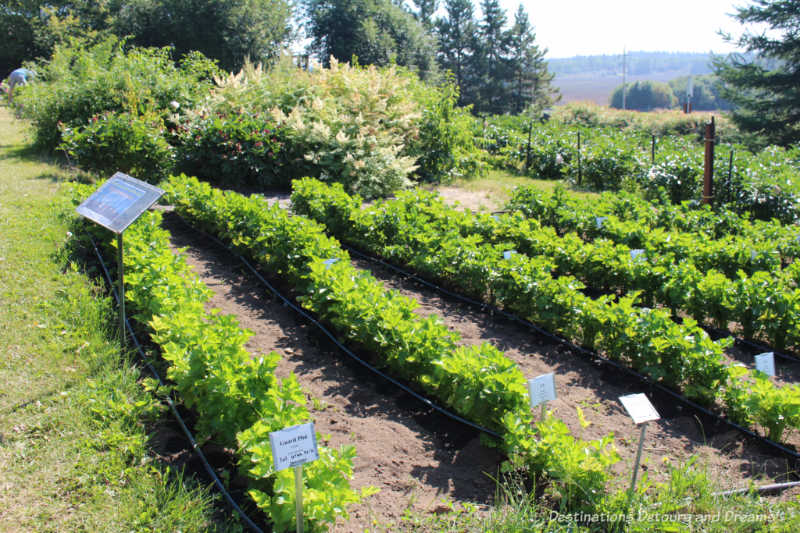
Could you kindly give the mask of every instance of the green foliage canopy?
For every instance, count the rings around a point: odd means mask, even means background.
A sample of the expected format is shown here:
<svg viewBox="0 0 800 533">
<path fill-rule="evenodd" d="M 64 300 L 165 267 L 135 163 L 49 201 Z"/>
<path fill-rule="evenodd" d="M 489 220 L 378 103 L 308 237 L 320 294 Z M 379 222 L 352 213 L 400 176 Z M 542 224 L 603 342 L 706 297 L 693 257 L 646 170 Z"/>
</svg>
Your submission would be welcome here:
<svg viewBox="0 0 800 533">
<path fill-rule="evenodd" d="M 329 66 L 331 56 L 342 62 L 350 62 L 355 55 L 361 64 L 384 66 L 394 63 L 418 71 L 421 77 L 427 79 L 434 78 L 438 70 L 434 57 L 436 44 L 421 22 L 410 13 L 389 0 L 305 0 L 304 6 L 309 22 L 309 33 L 312 40 L 309 50 L 320 59 L 324 66 Z"/>
<path fill-rule="evenodd" d="M 637 81 L 625 87 L 626 95 L 625 108 L 634 110 L 647 111 L 658 109 L 670 108 L 676 106 L 677 100 L 671 88 L 666 83 L 650 81 Z M 611 103 L 612 108 L 622 109 L 623 86 L 619 86 L 612 94 Z"/>
<path fill-rule="evenodd" d="M 752 59 L 740 54 L 717 58 L 713 62 L 716 73 L 722 81 L 722 95 L 736 106 L 732 114 L 733 119 L 740 129 L 761 137 L 761 144 L 771 143 L 785 146 L 800 141 L 800 31 L 800 0 L 755 0 L 752 5 L 737 8 L 734 18 L 743 24 L 757 24 L 769 26 L 770 32 L 752 33 L 748 31 L 736 39 L 727 34 L 726 38 L 748 52 L 759 54 L 757 59 Z"/>
</svg>

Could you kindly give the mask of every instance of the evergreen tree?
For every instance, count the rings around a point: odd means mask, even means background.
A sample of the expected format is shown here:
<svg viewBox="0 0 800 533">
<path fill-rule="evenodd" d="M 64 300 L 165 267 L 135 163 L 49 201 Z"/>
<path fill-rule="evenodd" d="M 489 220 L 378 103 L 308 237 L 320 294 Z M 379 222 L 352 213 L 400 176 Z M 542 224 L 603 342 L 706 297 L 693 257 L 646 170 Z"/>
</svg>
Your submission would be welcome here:
<svg viewBox="0 0 800 533">
<path fill-rule="evenodd" d="M 479 100 L 475 104 L 478 112 L 501 113 L 506 109 L 510 96 L 512 81 L 512 71 L 508 60 L 510 40 L 508 31 L 504 30 L 507 20 L 505 12 L 499 5 L 499 0 L 481 0 L 481 6 L 483 17 L 479 26 L 480 46 L 472 58 L 479 85 Z"/>
<path fill-rule="evenodd" d="M 424 26 L 428 31 L 432 30 L 434 25 L 433 18 L 432 18 L 438 7 L 438 0 L 413 0 L 414 5 L 417 7 L 417 12 L 416 17 Z"/>
<path fill-rule="evenodd" d="M 435 25 L 439 43 L 437 57 L 441 67 L 452 72 L 455 77 L 455 81 L 460 90 L 460 104 L 473 103 L 470 95 L 475 94 L 473 77 L 469 71 L 471 57 L 475 52 L 475 38 L 477 26 L 474 16 L 474 11 L 471 0 L 444 0 L 446 17 L 438 19 Z"/>
<path fill-rule="evenodd" d="M 548 72 L 547 64 L 544 58 L 547 50 L 539 48 L 535 41 L 535 35 L 533 27 L 530 23 L 527 13 L 521 3 L 515 15 L 514 24 L 509 35 L 510 47 L 510 62 L 513 84 L 511 90 L 511 96 L 508 110 L 514 113 L 520 113 L 527 109 L 533 114 L 538 115 L 544 109 L 560 98 L 558 90 L 551 86 L 554 75 Z"/>
<path fill-rule="evenodd" d="M 726 34 L 726 39 L 737 44 L 747 52 L 757 53 L 758 57 L 755 61 L 740 54 L 732 54 L 725 58 L 715 58 L 713 62 L 716 73 L 722 82 L 721 95 L 734 104 L 733 120 L 741 130 L 759 135 L 764 142 L 787 145 L 800 141 L 800 29 L 800 0 L 755 0 L 752 5 L 738 8 L 734 17 L 743 24 L 752 23 L 767 24 L 770 28 L 770 32 L 754 33 L 746 32 L 736 39 Z"/>
</svg>

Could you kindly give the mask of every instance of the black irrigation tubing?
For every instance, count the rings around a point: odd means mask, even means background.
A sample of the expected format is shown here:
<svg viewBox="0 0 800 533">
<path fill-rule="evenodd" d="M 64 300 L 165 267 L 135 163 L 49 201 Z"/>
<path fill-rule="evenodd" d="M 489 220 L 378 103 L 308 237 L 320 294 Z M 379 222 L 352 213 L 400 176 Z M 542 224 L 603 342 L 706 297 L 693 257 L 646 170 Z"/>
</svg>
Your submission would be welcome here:
<svg viewBox="0 0 800 533">
<path fill-rule="evenodd" d="M 776 356 L 795 363 L 800 363 L 800 359 L 796 356 L 783 352 L 778 351 L 767 345 L 749 340 L 741 337 L 733 336 L 735 342 L 745 345 L 757 350 L 772 351 Z"/>
<path fill-rule="evenodd" d="M 243 256 L 237 253 L 223 242 L 214 236 L 195 228 L 180 216 L 178 217 L 191 230 L 208 238 L 240 260 L 258 279 L 265 286 L 287 306 L 313 324 L 331 340 L 342 352 L 375 374 L 399 388 L 429 407 L 454 420 L 502 441 L 502 436 L 498 433 L 466 419 L 436 404 L 429 399 L 421 395 L 406 385 L 388 375 L 359 357 L 338 340 L 336 336 L 310 314 L 287 298 L 263 277 L 259 271 Z"/>
<path fill-rule="evenodd" d="M 527 320 L 487 303 L 481 302 L 454 292 L 450 291 L 415 274 L 372 255 L 364 253 L 350 246 L 342 245 L 348 251 L 363 258 L 380 264 L 398 273 L 430 287 L 439 292 L 474 306 L 485 312 L 490 311 L 511 321 L 520 323 L 542 335 L 568 347 L 573 350 L 609 365 L 634 377 L 649 386 L 655 388 L 697 411 L 729 426 L 774 448 L 784 454 L 796 460 L 800 459 L 800 453 L 790 449 L 776 442 L 759 435 L 753 431 L 727 419 L 713 412 L 665 386 L 655 382 L 648 377 L 613 360 L 607 358 L 594 351 L 574 343 L 558 335 L 554 334 Z"/>
<path fill-rule="evenodd" d="M 178 412 L 172 399 L 167 394 L 165 398 L 173 414 L 192 447 L 201 460 L 206 470 L 227 502 L 237 513 L 246 524 L 256 533 L 265 533 L 255 523 L 240 507 L 232 498 L 211 466 L 196 441 L 193 435 Z M 156 379 L 161 387 L 165 385 L 157 371 L 147 359 L 131 325 L 129 320 L 125 316 L 126 327 L 135 345 L 141 359 Z M 119 296 L 103 258 L 93 238 L 89 236 L 115 300 L 119 306 Z"/>
<path fill-rule="evenodd" d="M 783 359 L 796 363 L 800 363 L 800 357 L 784 352 L 778 351 L 766 344 L 756 342 L 740 337 L 734 335 L 730 335 L 736 343 L 742 344 L 748 346 L 753 349 L 768 351 L 772 351 L 774 355 Z M 717 333 L 722 331 L 714 328 L 701 326 L 703 329 Z M 492 211 L 491 214 L 501 214 L 511 212 L 507 210 Z"/>
</svg>

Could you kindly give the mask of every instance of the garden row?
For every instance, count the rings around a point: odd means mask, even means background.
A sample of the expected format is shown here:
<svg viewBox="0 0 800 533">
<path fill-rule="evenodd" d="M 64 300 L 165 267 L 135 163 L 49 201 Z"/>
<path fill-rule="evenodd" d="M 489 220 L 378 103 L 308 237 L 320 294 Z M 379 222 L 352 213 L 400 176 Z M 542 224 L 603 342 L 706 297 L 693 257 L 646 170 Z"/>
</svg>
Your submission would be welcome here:
<svg viewBox="0 0 800 533">
<path fill-rule="evenodd" d="M 254 358 L 244 347 L 251 334 L 240 327 L 235 317 L 204 309 L 212 293 L 191 270 L 182 256 L 173 254 L 169 247 L 169 234 L 160 226 L 161 216 L 159 212 L 146 212 L 141 219 L 126 229 L 124 262 L 126 289 L 125 295 L 136 319 L 160 348 L 163 359 L 169 363 L 167 376 L 185 405 L 197 414 L 196 430 L 199 441 L 210 439 L 226 447 L 238 449 L 240 468 L 250 479 L 249 495 L 269 519 L 275 531 L 286 531 L 293 528 L 295 519 L 295 485 L 292 469 L 275 472 L 269 439 L 270 432 L 312 420 L 305 395 L 293 373 L 280 381 L 274 374 L 280 356 L 274 352 Z M 309 531 L 324 531 L 340 516 L 347 517 L 347 506 L 370 494 L 371 488 L 356 492 L 350 488 L 355 450 L 352 445 L 335 450 L 319 446 L 319 460 L 305 465 L 303 479 L 304 522 Z M 85 228 L 103 243 L 106 252 L 114 252 L 113 243 L 106 232 L 87 224 Z M 92 191 L 87 187 L 78 187 L 75 198 L 82 199 Z"/>
<path fill-rule="evenodd" d="M 619 460 L 610 435 L 595 441 L 584 441 L 572 437 L 564 423 L 550 415 L 534 424 L 530 411 L 525 379 L 515 364 L 491 345 L 457 346 L 458 336 L 449 330 L 437 316 L 422 318 L 414 312 L 416 302 L 394 291 L 387 290 L 369 273 L 355 269 L 336 240 L 327 236 L 323 226 L 304 217 L 290 215 L 276 205 L 270 206 L 263 199 L 219 191 L 192 178 L 176 177 L 166 185 L 169 197 L 179 214 L 200 228 L 224 239 L 292 287 L 299 302 L 313 312 L 350 343 L 371 354 L 378 364 L 464 417 L 500 433 L 502 437 L 501 449 L 510 458 L 506 468 L 523 470 L 545 484 L 563 509 L 599 509 L 622 501 L 622 494 L 605 492 L 611 466 Z"/>
<path fill-rule="evenodd" d="M 651 134 L 610 127 L 592 128 L 551 122 L 531 125 L 522 117 L 492 117 L 491 122 L 482 132 L 482 144 L 488 153 L 488 160 L 495 168 L 503 168 L 544 179 L 564 179 L 576 185 L 594 190 L 640 190 L 646 198 L 668 204 L 700 199 L 702 193 L 704 162 L 703 146 L 688 136 L 671 135 L 658 138 L 654 146 Z M 769 147 L 754 153 L 739 145 L 718 145 L 715 154 L 715 204 L 764 220 L 775 218 L 787 223 L 800 217 L 797 201 L 800 196 L 800 173 L 797 169 L 800 150 Z M 733 165 L 730 158 L 733 152 Z"/>
<path fill-rule="evenodd" d="M 766 375 L 738 366 L 726 366 L 723 352 L 731 340 L 714 341 L 689 318 L 681 325 L 674 322 L 667 311 L 636 306 L 637 295 L 623 297 L 616 301 L 607 296 L 593 299 L 582 294 L 583 285 L 572 277 L 552 277 L 553 261 L 545 257 L 532 257 L 510 252 L 504 244 L 486 244 L 481 236 L 474 234 L 465 237 L 458 231 L 431 227 L 429 218 L 402 197 L 367 208 L 361 206 L 361 198 L 348 196 L 341 188 L 306 179 L 295 181 L 292 202 L 294 210 L 325 224 L 329 231 L 346 242 L 407 266 L 428 277 L 476 298 L 499 304 L 506 309 L 621 362 L 683 393 L 689 398 L 705 405 L 717 405 L 734 421 L 752 426 L 762 426 L 771 440 L 780 441 L 787 428 L 800 428 L 800 386 L 776 388 Z"/>
<path fill-rule="evenodd" d="M 737 277 L 740 270 L 750 275 L 758 271 L 778 272 L 784 265 L 789 264 L 792 279 L 800 278 L 797 267 L 791 265 L 800 254 L 799 230 L 792 225 L 757 224 L 747 229 L 747 221 L 721 217 L 719 224 L 741 225 L 740 231 L 727 234 L 711 231 L 711 225 L 706 225 L 708 232 L 702 230 L 704 220 L 714 218 L 715 212 L 686 210 L 685 222 L 677 222 L 683 215 L 677 209 L 662 217 L 672 222 L 661 222 L 659 216 L 646 213 L 655 211 L 652 206 L 629 195 L 621 196 L 606 194 L 599 199 L 580 200 L 568 197 L 561 189 L 548 195 L 529 187 L 518 187 L 513 192 L 507 208 L 511 211 L 519 211 L 527 217 L 536 219 L 541 225 L 553 227 L 560 236 L 572 231 L 587 241 L 604 238 L 634 249 L 642 249 L 651 255 L 671 255 L 676 261 L 689 261 L 702 271 L 715 269 L 730 277 Z M 693 221 L 697 223 L 698 230 L 690 230 Z"/>
<path fill-rule="evenodd" d="M 639 291 L 641 304 L 652 307 L 657 304 L 668 307 L 674 316 L 683 310 L 701 324 L 711 321 L 720 329 L 727 329 L 730 322 L 741 324 L 745 338 L 758 338 L 782 351 L 787 345 L 800 345 L 800 292 L 794 279 L 788 276 L 797 263 L 787 271 L 770 272 L 757 271 L 750 277 L 740 270 L 734 280 L 713 269 L 703 272 L 689 260 L 649 249 L 637 250 L 602 238 L 586 243 L 573 232 L 560 237 L 551 227 L 543 227 L 534 219 L 524 218 L 521 214 L 501 215 L 475 214 L 467 210 L 459 210 L 446 206 L 436 193 L 418 191 L 402 194 L 392 205 L 392 209 L 415 227 L 445 234 L 458 234 L 465 239 L 478 234 L 483 244 L 499 246 L 530 256 L 543 256 L 553 262 L 549 272 L 552 277 L 573 276 L 595 291 L 624 294 Z M 697 243 L 697 248 L 702 248 L 706 243 Z"/>
</svg>

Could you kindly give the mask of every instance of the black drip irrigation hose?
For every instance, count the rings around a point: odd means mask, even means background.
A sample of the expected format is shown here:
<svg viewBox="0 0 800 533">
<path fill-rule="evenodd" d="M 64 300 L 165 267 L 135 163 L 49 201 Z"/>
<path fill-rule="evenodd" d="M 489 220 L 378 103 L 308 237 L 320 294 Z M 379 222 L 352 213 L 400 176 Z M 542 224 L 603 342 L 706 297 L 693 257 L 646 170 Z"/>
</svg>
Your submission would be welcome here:
<svg viewBox="0 0 800 533">
<path fill-rule="evenodd" d="M 264 533 L 232 498 L 211 466 L 184 421 L 171 398 L 166 394 L 165 399 L 182 430 L 189 441 L 193 450 L 201 460 L 207 473 L 211 476 L 212 480 L 227 502 L 232 507 L 251 530 L 257 533 Z M 161 387 L 165 385 L 157 371 L 148 361 L 131 325 L 127 317 L 125 317 L 126 328 L 136 347 L 140 358 L 158 382 Z M 89 236 L 104 273 L 107 282 L 118 305 L 119 305 L 119 296 L 100 252 L 93 238 Z"/>
<path fill-rule="evenodd" d="M 734 335 L 728 335 L 733 338 L 735 342 L 749 347 L 756 350 L 763 350 L 767 352 L 771 351 L 776 356 L 794 363 L 800 363 L 800 357 L 784 352 L 776 350 L 768 345 L 756 342 Z M 723 331 L 713 328 L 701 326 L 705 331 L 719 333 Z M 508 213 L 511 211 L 505 210 L 504 210 L 490 212 L 493 214 L 499 214 Z"/>
<path fill-rule="evenodd" d="M 533 323 L 516 315 L 500 309 L 494 305 L 478 301 L 446 289 L 415 274 L 372 255 L 364 253 L 348 245 L 341 245 L 350 252 L 366 260 L 374 262 L 446 295 L 474 306 L 484 312 L 488 312 L 502 316 L 510 321 L 519 323 L 546 337 L 566 346 L 573 350 L 612 367 L 634 377 L 643 383 L 664 393 L 691 408 L 713 419 L 723 423 L 775 449 L 785 455 L 795 460 L 800 459 L 800 453 L 790 449 L 776 442 L 759 435 L 753 431 L 727 419 L 690 400 L 682 395 L 654 381 L 648 377 L 615 361 L 607 358 L 594 351 L 574 343 L 562 337 L 552 333 Z"/>
<path fill-rule="evenodd" d="M 395 379 L 359 357 L 348 348 L 330 331 L 310 314 L 287 298 L 263 277 L 259 271 L 244 257 L 236 252 L 219 239 L 190 225 L 187 221 L 178 215 L 179 219 L 189 228 L 193 231 L 208 238 L 240 260 L 258 279 L 267 288 L 287 306 L 314 325 L 323 333 L 344 353 L 367 369 L 405 392 L 424 404 L 449 418 L 500 440 L 504 439 L 500 434 L 462 417 L 438 405 L 429 399 L 421 395 L 406 385 Z"/>
</svg>

